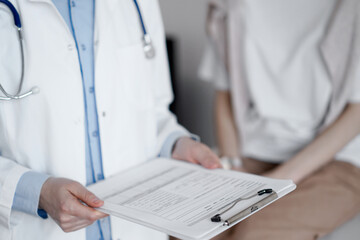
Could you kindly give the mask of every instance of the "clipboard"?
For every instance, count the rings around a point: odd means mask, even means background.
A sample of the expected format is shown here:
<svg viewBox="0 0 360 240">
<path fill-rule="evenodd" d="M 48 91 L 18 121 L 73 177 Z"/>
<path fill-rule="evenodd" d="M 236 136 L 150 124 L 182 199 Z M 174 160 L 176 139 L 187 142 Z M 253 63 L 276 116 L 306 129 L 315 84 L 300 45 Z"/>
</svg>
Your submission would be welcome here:
<svg viewBox="0 0 360 240">
<path fill-rule="evenodd" d="M 261 209 L 272 202 L 275 201 L 278 197 L 276 193 L 277 192 L 272 192 L 271 194 L 266 197 L 255 204 L 238 213 L 224 221 L 224 226 L 232 226 L 239 221 L 241 221 L 247 217 Z"/>
<path fill-rule="evenodd" d="M 168 234 L 181 239 L 198 240 L 211 238 L 230 228 L 280 198 L 297 188 L 291 180 L 277 180 L 238 172 L 219 169 L 215 170 L 208 170 L 196 165 L 180 161 L 168 159 L 154 159 L 109 178 L 89 187 L 89 189 L 105 201 L 104 206 L 98 209 L 112 216 L 121 218 Z M 245 199 L 236 203 L 231 209 L 223 213 L 219 222 L 214 222 L 210 219 L 240 198 Z M 271 188 L 272 192 L 261 195 L 256 195 L 259 191 Z"/>
</svg>

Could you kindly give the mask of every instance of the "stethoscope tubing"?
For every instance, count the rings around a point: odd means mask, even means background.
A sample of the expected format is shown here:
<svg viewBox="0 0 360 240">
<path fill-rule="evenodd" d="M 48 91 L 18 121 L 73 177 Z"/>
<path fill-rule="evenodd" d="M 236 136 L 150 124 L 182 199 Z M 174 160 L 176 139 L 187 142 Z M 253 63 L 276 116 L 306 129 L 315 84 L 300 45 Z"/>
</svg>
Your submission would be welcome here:
<svg viewBox="0 0 360 240">
<path fill-rule="evenodd" d="M 6 0 L 0 0 L 0 3 L 2 3 L 6 5 L 12 13 L 14 19 L 14 23 L 17 28 L 20 29 L 21 29 L 22 26 L 19 13 L 18 12 L 14 6 L 10 1 Z"/>
<path fill-rule="evenodd" d="M 145 25 L 144 22 L 142 15 L 141 10 L 138 4 L 137 0 L 133 0 L 134 3 L 137 10 L 141 26 L 142 30 L 143 30 L 143 34 L 144 36 L 147 35 L 147 30 Z"/>
</svg>

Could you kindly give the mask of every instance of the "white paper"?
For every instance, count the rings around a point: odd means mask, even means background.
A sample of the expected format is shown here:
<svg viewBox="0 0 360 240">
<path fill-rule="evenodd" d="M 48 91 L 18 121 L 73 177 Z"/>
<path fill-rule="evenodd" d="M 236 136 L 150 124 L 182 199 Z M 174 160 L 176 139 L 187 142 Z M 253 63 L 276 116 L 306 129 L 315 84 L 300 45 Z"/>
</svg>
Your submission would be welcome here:
<svg viewBox="0 0 360 240">
<path fill-rule="evenodd" d="M 211 222 L 210 218 L 221 211 L 224 206 L 228 206 L 240 197 L 245 197 L 253 194 L 262 189 L 271 188 L 278 193 L 279 198 L 296 188 L 291 180 L 276 180 L 233 171 L 219 170 L 208 170 L 196 165 L 169 159 L 155 159 L 121 173 L 88 188 L 106 202 L 100 210 L 115 216 L 123 218 L 161 231 L 182 239 L 208 239 L 228 229 L 222 222 L 218 223 Z M 265 195 L 238 202 L 236 206 L 221 217 L 225 219 L 256 203 L 267 196 Z"/>
</svg>

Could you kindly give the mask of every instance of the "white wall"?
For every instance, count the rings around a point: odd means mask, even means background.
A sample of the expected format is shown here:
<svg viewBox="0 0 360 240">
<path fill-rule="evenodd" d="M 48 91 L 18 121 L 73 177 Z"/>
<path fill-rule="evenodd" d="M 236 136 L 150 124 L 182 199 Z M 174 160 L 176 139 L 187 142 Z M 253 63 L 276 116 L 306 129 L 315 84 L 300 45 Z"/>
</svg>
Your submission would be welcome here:
<svg viewBox="0 0 360 240">
<path fill-rule="evenodd" d="M 205 36 L 205 32 L 204 28 L 205 24 L 207 0 L 159 0 L 162 11 L 166 33 L 171 36 L 176 37 L 177 41 L 177 52 L 178 56 L 177 63 L 178 64 L 177 75 L 179 121 L 192 132 L 199 135 L 204 142 L 211 146 L 215 145 L 213 125 L 213 95 L 214 91 L 210 85 L 199 80 L 197 74 L 198 67 L 201 59 L 204 48 Z"/>
</svg>

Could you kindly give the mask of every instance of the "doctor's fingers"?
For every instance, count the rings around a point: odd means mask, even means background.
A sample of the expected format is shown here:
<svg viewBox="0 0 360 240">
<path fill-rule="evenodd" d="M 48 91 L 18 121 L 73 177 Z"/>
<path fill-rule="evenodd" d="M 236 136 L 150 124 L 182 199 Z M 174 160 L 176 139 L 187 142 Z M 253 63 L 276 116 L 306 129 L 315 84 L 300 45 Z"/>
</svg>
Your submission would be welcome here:
<svg viewBox="0 0 360 240">
<path fill-rule="evenodd" d="M 221 165 L 219 157 L 206 146 L 207 145 L 201 144 L 196 151 L 194 151 L 192 158 L 198 163 L 205 167 L 210 169 L 221 168 Z"/>
<path fill-rule="evenodd" d="M 92 223 L 95 221 L 102 218 L 107 216 L 106 214 L 102 213 L 82 204 L 78 199 L 72 196 L 67 199 L 67 203 L 61 206 L 54 219 L 57 223 L 62 229 L 63 231 L 67 232 L 74 228 L 79 229 L 80 226 L 93 224 Z"/>
<path fill-rule="evenodd" d="M 101 200 L 91 192 L 89 191 L 82 185 L 80 183 L 74 182 L 74 184 L 70 185 L 68 189 L 70 192 L 72 194 L 77 198 L 85 203 L 89 206 L 94 208 L 102 206 L 104 202 Z"/>
<path fill-rule="evenodd" d="M 94 223 L 94 221 L 84 220 L 86 219 L 80 219 L 77 217 L 72 216 L 72 220 L 68 222 L 60 224 L 59 225 L 64 232 L 70 232 L 79 230 L 88 226 Z"/>
<path fill-rule="evenodd" d="M 178 139 L 175 145 L 173 150 L 172 157 L 176 159 L 183 160 L 193 163 L 202 165 L 203 167 L 212 169 L 221 167 L 220 160 L 207 146 L 188 137 L 183 137 Z"/>
<path fill-rule="evenodd" d="M 85 224 L 74 226 L 69 227 L 66 231 L 63 232 L 67 232 L 65 233 L 76 231 L 84 228 L 92 224 L 93 223 L 87 224 L 89 223 L 83 223 Z"/>
<path fill-rule="evenodd" d="M 88 206 L 84 205 L 78 201 L 75 201 L 73 204 L 72 209 L 70 213 L 71 215 L 76 217 L 80 219 L 88 220 L 88 221 L 92 222 L 105 217 L 108 216 L 107 214 L 103 213 L 92 208 Z"/>
</svg>

